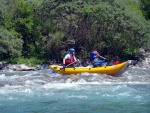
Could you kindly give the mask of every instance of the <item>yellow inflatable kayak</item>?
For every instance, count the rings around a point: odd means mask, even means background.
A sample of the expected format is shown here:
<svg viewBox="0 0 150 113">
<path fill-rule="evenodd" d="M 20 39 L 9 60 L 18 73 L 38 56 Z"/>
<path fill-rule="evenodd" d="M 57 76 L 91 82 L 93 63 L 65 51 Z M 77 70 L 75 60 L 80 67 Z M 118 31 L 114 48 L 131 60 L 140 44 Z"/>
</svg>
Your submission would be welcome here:
<svg viewBox="0 0 150 113">
<path fill-rule="evenodd" d="M 50 65 L 50 67 L 53 71 L 58 73 L 67 75 L 74 74 L 85 73 L 83 72 L 94 73 L 105 74 L 115 76 L 121 75 L 123 73 L 127 70 L 129 64 L 127 61 L 116 65 L 109 66 L 97 67 L 67 67 L 63 69 L 62 66 L 56 65 Z"/>
</svg>

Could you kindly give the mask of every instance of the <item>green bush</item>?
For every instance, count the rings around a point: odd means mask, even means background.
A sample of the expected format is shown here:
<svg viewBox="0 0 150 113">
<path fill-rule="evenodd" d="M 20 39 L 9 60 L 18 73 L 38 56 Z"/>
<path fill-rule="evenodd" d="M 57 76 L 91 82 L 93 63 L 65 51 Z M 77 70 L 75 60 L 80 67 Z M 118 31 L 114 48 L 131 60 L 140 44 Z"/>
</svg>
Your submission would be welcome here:
<svg viewBox="0 0 150 113">
<path fill-rule="evenodd" d="M 7 59 L 7 62 L 13 64 L 24 64 L 30 66 L 36 66 L 43 63 L 45 61 L 34 57 L 30 58 L 18 57 L 20 58 L 15 58 Z"/>
</svg>

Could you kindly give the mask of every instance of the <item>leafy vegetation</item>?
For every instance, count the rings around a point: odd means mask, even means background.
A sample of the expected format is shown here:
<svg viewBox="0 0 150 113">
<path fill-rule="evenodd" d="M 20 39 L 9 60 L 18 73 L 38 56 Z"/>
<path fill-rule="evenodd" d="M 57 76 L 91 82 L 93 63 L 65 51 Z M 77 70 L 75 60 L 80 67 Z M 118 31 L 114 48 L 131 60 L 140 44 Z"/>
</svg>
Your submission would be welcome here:
<svg viewBox="0 0 150 113">
<path fill-rule="evenodd" d="M 62 59 L 70 47 L 74 47 L 76 51 L 76 56 L 81 59 L 89 56 L 89 54 L 93 49 L 97 49 L 101 54 L 111 59 L 125 60 L 132 59 L 137 59 L 141 56 L 139 49 L 142 48 L 149 50 L 150 46 L 150 35 L 149 28 L 150 30 L 149 13 L 149 0 L 107 0 L 109 1 L 101 0 L 47 0 L 1 0 L 0 3 L 0 21 L 0 55 L 2 60 L 8 60 L 15 63 L 20 63 L 26 61 L 23 59 L 31 59 L 31 62 L 35 64 L 37 62 L 48 60 L 55 60 L 58 62 L 62 62 Z"/>
<path fill-rule="evenodd" d="M 5 58 L 3 57 L 7 58 L 12 57 L 16 57 L 21 56 L 21 52 L 20 48 L 22 47 L 22 42 L 24 42 L 20 39 L 16 37 L 7 30 L 3 28 L 0 28 L 0 48 L 1 52 L 0 54 L 1 58 Z"/>
<path fill-rule="evenodd" d="M 19 57 L 17 58 L 8 58 L 7 61 L 8 63 L 15 64 L 25 64 L 29 66 L 38 66 L 36 65 L 41 64 L 46 61 L 39 59 L 38 59 L 34 57 L 30 58 Z"/>
<path fill-rule="evenodd" d="M 150 1 L 148 0 L 141 0 L 141 8 L 145 17 L 147 18 L 145 19 L 150 19 Z"/>
</svg>

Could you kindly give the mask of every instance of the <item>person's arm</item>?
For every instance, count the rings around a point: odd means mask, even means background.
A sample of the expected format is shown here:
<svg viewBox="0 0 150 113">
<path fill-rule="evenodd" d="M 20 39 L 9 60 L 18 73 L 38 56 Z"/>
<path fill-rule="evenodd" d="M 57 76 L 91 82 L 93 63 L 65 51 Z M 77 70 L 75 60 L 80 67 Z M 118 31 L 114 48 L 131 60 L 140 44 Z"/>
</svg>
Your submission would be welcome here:
<svg viewBox="0 0 150 113">
<path fill-rule="evenodd" d="M 66 62 L 64 61 L 70 57 L 70 54 L 66 54 L 63 60 L 63 67 L 65 67 Z"/>
<path fill-rule="evenodd" d="M 63 68 L 65 68 L 65 64 L 66 64 L 65 60 L 68 58 L 68 54 L 66 55 L 65 56 L 63 60 Z"/>
<path fill-rule="evenodd" d="M 77 60 L 75 56 L 74 55 L 74 59 L 75 61 L 73 62 L 77 62 Z"/>
<path fill-rule="evenodd" d="M 63 65 L 65 65 L 65 61 L 66 59 L 64 57 L 63 61 Z"/>
<path fill-rule="evenodd" d="M 97 56 L 100 57 L 99 53 L 97 51 Z"/>
<path fill-rule="evenodd" d="M 106 60 L 106 58 L 98 54 L 100 53 L 97 53 L 97 55 L 97 56 L 102 58 Z"/>
</svg>

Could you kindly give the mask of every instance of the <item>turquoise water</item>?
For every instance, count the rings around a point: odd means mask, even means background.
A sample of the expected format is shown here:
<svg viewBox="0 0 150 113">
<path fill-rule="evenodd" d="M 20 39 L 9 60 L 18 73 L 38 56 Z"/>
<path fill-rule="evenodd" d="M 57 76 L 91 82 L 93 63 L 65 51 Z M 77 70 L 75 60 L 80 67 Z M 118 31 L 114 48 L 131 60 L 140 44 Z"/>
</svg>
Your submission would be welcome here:
<svg viewBox="0 0 150 113">
<path fill-rule="evenodd" d="M 57 112 L 66 113 L 111 113 L 109 112 L 116 113 L 150 113 L 150 70 L 138 68 L 131 68 L 120 77 L 113 77 L 106 75 L 91 74 L 87 73 L 82 74 L 75 76 L 74 75 L 70 76 L 65 76 L 57 74 L 52 74 L 50 70 L 45 70 L 33 72 L 25 72 L 3 71 L 0 72 L 0 112 L 3 113 L 59 113 Z"/>
</svg>

